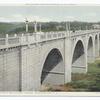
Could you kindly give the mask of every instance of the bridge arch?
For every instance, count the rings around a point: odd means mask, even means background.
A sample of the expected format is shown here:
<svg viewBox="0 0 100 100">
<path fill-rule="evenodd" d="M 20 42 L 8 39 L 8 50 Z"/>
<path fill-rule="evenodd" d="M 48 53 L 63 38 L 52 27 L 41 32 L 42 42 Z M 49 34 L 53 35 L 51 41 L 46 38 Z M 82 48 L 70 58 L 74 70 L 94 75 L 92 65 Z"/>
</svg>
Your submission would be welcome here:
<svg viewBox="0 0 100 100">
<path fill-rule="evenodd" d="M 98 35 L 96 33 L 95 38 L 95 57 L 98 57 Z"/>
<path fill-rule="evenodd" d="M 57 84 L 55 85 L 60 84 L 64 84 L 64 64 L 63 57 L 59 49 L 55 48 L 54 48 L 50 50 L 46 56 L 42 69 L 41 76 L 41 84 L 46 84 L 53 85 Z"/>
<path fill-rule="evenodd" d="M 72 73 L 82 73 L 86 72 L 87 67 L 86 64 L 87 66 L 86 61 L 86 59 L 85 55 L 86 57 L 85 49 L 85 45 L 82 39 L 80 38 L 78 39 L 77 40 L 74 45 L 72 53 Z"/>
<path fill-rule="evenodd" d="M 94 61 L 93 46 L 93 37 L 91 36 L 89 36 L 87 46 L 87 59 L 88 63 L 90 63 Z"/>
</svg>

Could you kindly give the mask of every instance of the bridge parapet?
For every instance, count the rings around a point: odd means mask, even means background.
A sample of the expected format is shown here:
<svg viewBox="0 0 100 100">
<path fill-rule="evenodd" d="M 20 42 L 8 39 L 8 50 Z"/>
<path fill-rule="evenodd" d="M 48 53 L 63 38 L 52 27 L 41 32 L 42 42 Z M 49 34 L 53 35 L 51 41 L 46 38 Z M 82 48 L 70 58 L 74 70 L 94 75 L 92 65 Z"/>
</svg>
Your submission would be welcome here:
<svg viewBox="0 0 100 100">
<path fill-rule="evenodd" d="M 12 36 L 8 35 L 7 33 L 5 38 L 0 38 L 0 49 L 5 47 L 9 47 L 10 45 L 10 47 L 20 45 L 24 45 L 36 43 L 40 42 L 47 41 L 60 38 L 65 38 L 66 36 L 66 32 L 64 31 L 60 32 L 39 32 L 31 34 L 32 33 L 22 34 L 20 36 L 15 34 L 16 35 Z"/>
<path fill-rule="evenodd" d="M 4 45 L 13 44 L 19 43 L 19 37 L 18 36 L 14 37 L 16 36 L 12 37 L 8 37 L 8 35 L 6 35 L 6 38 L 0 38 L 0 45 Z"/>
<path fill-rule="evenodd" d="M 98 32 L 96 33 L 100 32 L 100 30 L 78 30 L 80 31 L 76 31 L 74 32 L 70 31 L 70 35 L 73 37 L 74 36 L 82 35 L 94 33 Z"/>
<path fill-rule="evenodd" d="M 4 38 L 0 38 L 0 49 L 6 47 L 10 47 L 14 46 L 23 45 L 32 44 L 41 42 L 46 41 L 57 39 L 68 37 L 68 35 L 66 31 L 62 31 L 58 32 L 44 32 L 30 33 L 18 35 L 14 34 L 16 35 L 11 36 L 7 34 L 6 33 L 6 37 Z M 70 31 L 70 37 L 81 35 L 89 34 L 92 33 L 96 33 L 100 32 L 100 30 L 82 30 L 84 31 L 81 30 L 79 31 L 74 32 Z"/>
<path fill-rule="evenodd" d="M 66 37 L 66 32 L 64 31 L 62 32 L 47 32 L 40 35 L 40 41 L 46 41 L 55 39 L 62 38 Z"/>
</svg>

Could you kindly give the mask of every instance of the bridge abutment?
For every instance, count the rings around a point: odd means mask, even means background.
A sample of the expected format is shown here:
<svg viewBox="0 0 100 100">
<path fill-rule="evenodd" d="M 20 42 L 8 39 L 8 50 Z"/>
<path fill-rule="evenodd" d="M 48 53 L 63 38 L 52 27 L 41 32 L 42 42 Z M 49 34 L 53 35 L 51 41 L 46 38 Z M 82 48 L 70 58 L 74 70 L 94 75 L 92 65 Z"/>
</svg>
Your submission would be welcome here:
<svg viewBox="0 0 100 100">
<path fill-rule="evenodd" d="M 21 54 L 21 91 L 36 91 L 40 89 L 40 84 L 41 86 L 40 81 L 40 72 L 39 74 L 40 70 L 40 65 L 41 67 L 39 60 L 40 60 L 39 57 L 40 52 L 39 47 L 35 46 L 37 47 L 26 47 L 28 46 L 20 48 L 22 49 L 21 52 L 22 56 Z"/>
</svg>

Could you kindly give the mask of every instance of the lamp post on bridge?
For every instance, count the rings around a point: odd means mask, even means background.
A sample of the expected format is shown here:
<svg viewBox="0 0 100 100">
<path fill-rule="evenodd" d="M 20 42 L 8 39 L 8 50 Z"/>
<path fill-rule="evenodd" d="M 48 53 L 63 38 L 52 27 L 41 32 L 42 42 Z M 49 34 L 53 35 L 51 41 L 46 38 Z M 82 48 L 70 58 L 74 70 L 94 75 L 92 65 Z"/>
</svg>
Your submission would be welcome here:
<svg viewBox="0 0 100 100">
<path fill-rule="evenodd" d="M 39 30 L 41 33 L 41 22 L 39 25 Z"/>
<path fill-rule="evenodd" d="M 70 22 L 66 22 L 66 26 L 67 36 L 70 36 Z"/>
<path fill-rule="evenodd" d="M 37 30 L 37 23 L 38 22 L 34 21 L 34 31 L 36 34 Z"/>
<path fill-rule="evenodd" d="M 81 25 L 79 28 L 80 32 L 81 30 Z"/>
<path fill-rule="evenodd" d="M 88 26 L 86 24 L 86 30 L 88 30 Z"/>
<path fill-rule="evenodd" d="M 28 22 L 27 17 L 25 21 L 26 27 L 26 33 L 28 33 Z"/>
</svg>

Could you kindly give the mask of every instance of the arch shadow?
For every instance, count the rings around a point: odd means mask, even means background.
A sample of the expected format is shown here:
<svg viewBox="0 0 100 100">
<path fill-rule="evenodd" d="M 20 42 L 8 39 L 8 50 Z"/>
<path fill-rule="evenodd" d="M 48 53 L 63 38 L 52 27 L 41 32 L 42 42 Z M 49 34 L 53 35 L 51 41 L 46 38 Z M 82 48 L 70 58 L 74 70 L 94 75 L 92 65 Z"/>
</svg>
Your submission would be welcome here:
<svg viewBox="0 0 100 100">
<path fill-rule="evenodd" d="M 97 35 L 96 33 L 95 40 L 95 57 L 98 57 L 98 40 Z"/>
<path fill-rule="evenodd" d="M 93 50 L 93 40 L 91 36 L 90 36 L 88 40 L 87 51 L 87 62 L 90 63 L 94 61 Z"/>
<path fill-rule="evenodd" d="M 72 73 L 82 73 L 86 72 L 86 63 L 85 52 L 84 45 L 82 40 L 78 40 L 75 45 L 72 58 Z"/>
<path fill-rule="evenodd" d="M 57 48 L 55 48 L 51 50 L 48 54 L 44 63 L 41 75 L 41 84 L 60 84 L 64 83 L 64 65 L 63 58 L 60 52 Z"/>
</svg>

